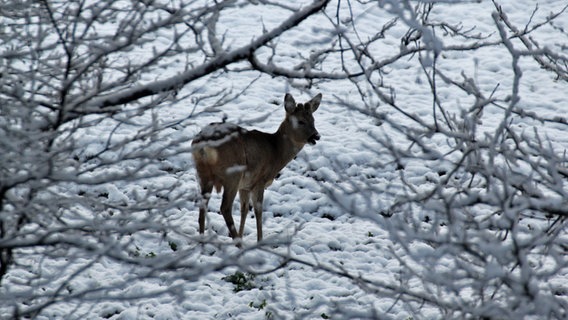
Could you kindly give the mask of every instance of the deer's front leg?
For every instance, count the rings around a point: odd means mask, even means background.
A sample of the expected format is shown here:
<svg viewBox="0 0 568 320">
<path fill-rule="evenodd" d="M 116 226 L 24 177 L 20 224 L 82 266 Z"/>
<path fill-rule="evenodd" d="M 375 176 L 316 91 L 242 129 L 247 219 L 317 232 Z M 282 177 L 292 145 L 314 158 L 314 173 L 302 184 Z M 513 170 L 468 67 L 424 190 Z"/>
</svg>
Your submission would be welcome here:
<svg viewBox="0 0 568 320">
<path fill-rule="evenodd" d="M 253 207 L 254 208 L 257 230 L 257 241 L 260 241 L 259 242 L 263 239 L 262 224 L 263 199 L 264 189 L 262 186 L 259 190 L 254 191 L 251 198 Z"/>
</svg>

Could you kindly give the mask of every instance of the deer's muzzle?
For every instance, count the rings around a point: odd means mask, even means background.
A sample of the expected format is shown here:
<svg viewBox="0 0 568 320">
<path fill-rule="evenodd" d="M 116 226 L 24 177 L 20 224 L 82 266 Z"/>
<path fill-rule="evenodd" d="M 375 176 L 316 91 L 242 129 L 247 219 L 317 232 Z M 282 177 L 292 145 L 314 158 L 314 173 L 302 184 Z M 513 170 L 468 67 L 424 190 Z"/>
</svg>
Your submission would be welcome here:
<svg viewBox="0 0 568 320">
<path fill-rule="evenodd" d="M 311 136 L 308 138 L 307 142 L 311 145 L 315 145 L 317 140 L 321 139 L 320 138 L 319 132 L 318 134 L 317 132 L 315 133 Z"/>
</svg>

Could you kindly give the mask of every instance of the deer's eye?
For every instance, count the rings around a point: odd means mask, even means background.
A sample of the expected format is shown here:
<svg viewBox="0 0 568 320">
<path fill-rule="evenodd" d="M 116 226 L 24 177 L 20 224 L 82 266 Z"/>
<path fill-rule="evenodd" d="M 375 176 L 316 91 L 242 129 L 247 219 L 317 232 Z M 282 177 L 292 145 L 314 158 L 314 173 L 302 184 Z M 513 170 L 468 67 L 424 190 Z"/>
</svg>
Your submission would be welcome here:
<svg viewBox="0 0 568 320">
<path fill-rule="evenodd" d="M 306 124 L 306 122 L 302 120 L 299 120 L 298 123 L 300 126 L 305 126 Z"/>
</svg>

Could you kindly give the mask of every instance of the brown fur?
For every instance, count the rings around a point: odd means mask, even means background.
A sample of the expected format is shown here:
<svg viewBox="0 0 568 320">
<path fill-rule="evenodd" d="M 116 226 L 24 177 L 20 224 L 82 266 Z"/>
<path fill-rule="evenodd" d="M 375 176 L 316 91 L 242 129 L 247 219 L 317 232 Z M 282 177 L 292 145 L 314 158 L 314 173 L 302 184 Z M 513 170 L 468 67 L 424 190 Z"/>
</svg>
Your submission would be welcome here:
<svg viewBox="0 0 568 320">
<path fill-rule="evenodd" d="M 203 129 L 192 142 L 193 150 L 192 152 L 200 182 L 202 198 L 199 211 L 199 231 L 203 235 L 205 227 L 205 218 L 208 203 L 213 187 L 219 192 L 223 188 L 221 211 L 229 230 L 229 234 L 233 239 L 242 237 L 250 203 L 253 206 L 256 218 L 258 241 L 262 240 L 262 206 L 264 190 L 273 180 L 282 168 L 293 159 L 306 143 L 315 144 L 319 138 L 319 134 L 315 128 L 312 113 L 316 111 L 321 101 L 321 93 L 305 104 L 296 104 L 292 95 L 286 94 L 284 101 L 286 116 L 276 133 L 267 133 L 255 130 L 248 131 L 236 125 L 228 123 L 213 123 Z M 232 203 L 238 191 L 241 203 L 241 218 L 239 231 L 237 234 L 232 215 Z"/>
</svg>

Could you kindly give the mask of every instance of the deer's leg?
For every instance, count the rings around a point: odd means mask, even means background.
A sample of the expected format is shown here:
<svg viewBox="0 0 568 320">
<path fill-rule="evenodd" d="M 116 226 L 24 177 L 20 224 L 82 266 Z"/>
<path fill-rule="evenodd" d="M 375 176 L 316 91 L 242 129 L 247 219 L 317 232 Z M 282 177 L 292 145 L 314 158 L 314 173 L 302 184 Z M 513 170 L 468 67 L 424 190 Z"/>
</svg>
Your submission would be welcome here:
<svg viewBox="0 0 568 320">
<path fill-rule="evenodd" d="M 212 190 L 212 186 L 208 184 L 202 184 L 201 187 L 201 196 L 199 208 L 199 216 L 198 220 L 199 224 L 199 232 L 200 234 L 204 234 L 205 228 L 205 221 L 206 215 L 208 208 L 208 204 L 211 194 Z"/>
<path fill-rule="evenodd" d="M 239 190 L 240 202 L 240 206 L 241 216 L 239 232 L 239 237 L 243 237 L 246 219 L 249 211 L 250 197 L 250 191 L 244 189 L 240 189 L 242 190 Z"/>
<path fill-rule="evenodd" d="M 236 184 L 228 184 L 223 186 L 224 189 L 221 206 L 221 212 L 228 228 L 230 237 L 234 239 L 238 238 L 238 234 L 235 227 L 234 221 L 232 215 L 232 205 L 236 196 L 238 189 L 238 180 Z"/>
<path fill-rule="evenodd" d="M 263 189 L 262 187 L 258 190 L 253 191 L 251 199 L 255 214 L 256 223 L 257 229 L 257 241 L 261 241 L 263 237 L 262 228 L 262 217 L 263 205 L 263 201 L 264 187 Z"/>
</svg>

